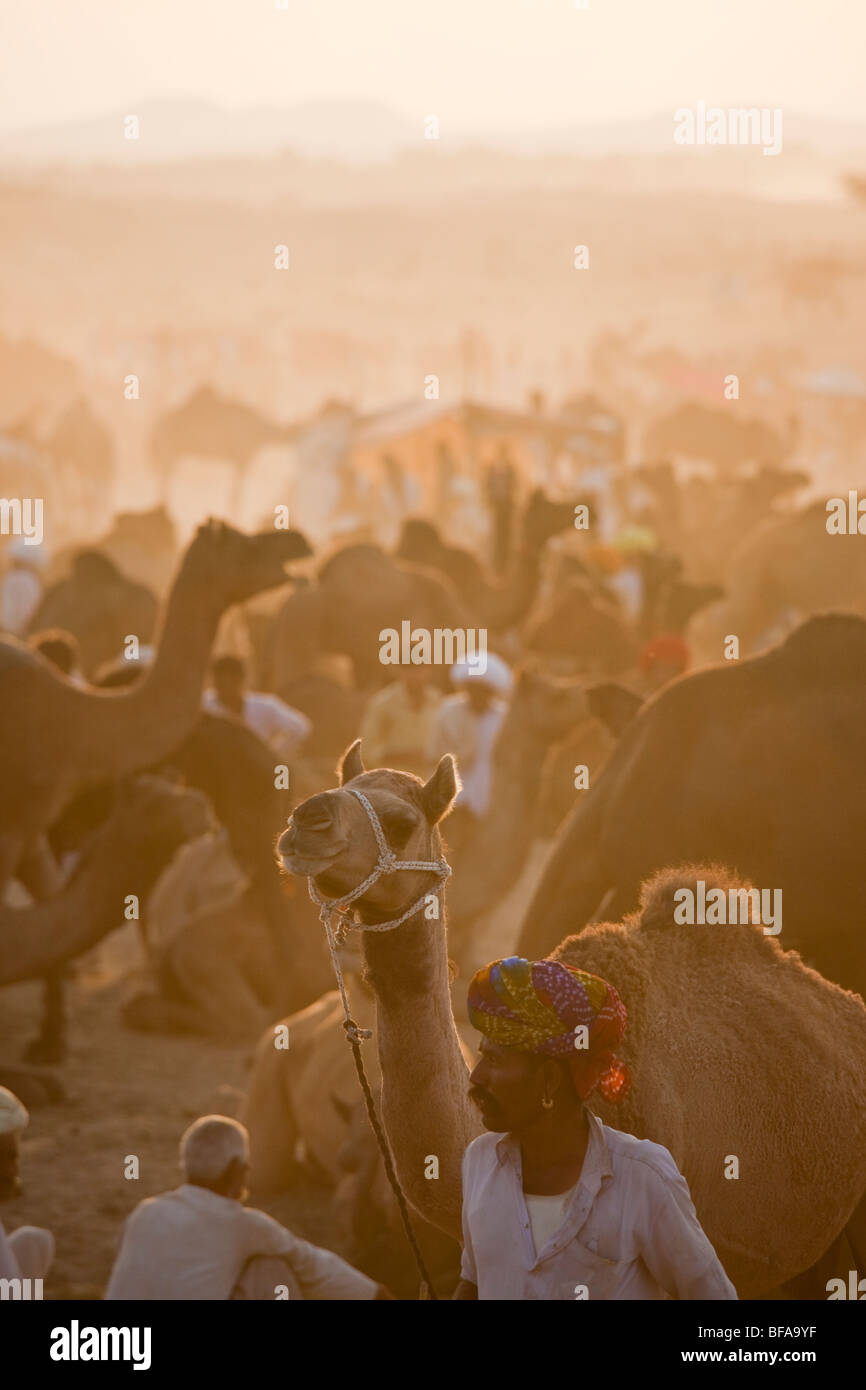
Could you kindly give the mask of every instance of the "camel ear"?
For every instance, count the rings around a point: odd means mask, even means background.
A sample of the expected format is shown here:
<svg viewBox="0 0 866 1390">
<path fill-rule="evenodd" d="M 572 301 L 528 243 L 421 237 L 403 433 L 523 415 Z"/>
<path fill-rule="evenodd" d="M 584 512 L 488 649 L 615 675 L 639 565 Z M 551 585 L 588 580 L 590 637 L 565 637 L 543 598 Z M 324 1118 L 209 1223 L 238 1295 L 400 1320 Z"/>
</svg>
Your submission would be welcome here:
<svg viewBox="0 0 866 1390">
<path fill-rule="evenodd" d="M 619 737 L 635 715 L 644 701 L 639 695 L 614 682 L 608 682 L 589 687 L 586 692 L 588 707 L 591 715 L 602 723 L 615 738 Z"/>
<path fill-rule="evenodd" d="M 357 739 L 348 749 L 344 755 L 339 768 L 340 776 L 340 785 L 343 786 L 365 771 L 361 756 L 361 740 Z"/>
<path fill-rule="evenodd" d="M 445 754 L 430 778 L 421 788 L 420 797 L 426 818 L 431 825 L 436 824 L 449 810 L 461 786 L 454 759 L 451 754 Z"/>
</svg>

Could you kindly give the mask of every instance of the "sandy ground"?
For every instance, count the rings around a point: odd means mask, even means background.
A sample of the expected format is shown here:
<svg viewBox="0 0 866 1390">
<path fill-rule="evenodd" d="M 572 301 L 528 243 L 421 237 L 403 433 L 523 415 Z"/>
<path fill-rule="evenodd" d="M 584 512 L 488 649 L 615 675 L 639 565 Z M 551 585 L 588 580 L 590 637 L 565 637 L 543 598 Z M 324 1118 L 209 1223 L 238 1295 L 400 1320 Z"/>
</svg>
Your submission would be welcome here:
<svg viewBox="0 0 866 1390">
<path fill-rule="evenodd" d="M 252 1050 L 200 1038 L 143 1036 L 124 1029 L 117 1015 L 123 988 L 115 984 L 100 988 L 77 981 L 69 991 L 69 1060 L 57 1072 L 68 1092 L 67 1104 L 33 1110 L 22 1144 L 22 1196 L 3 1205 L 2 1218 L 7 1231 L 25 1223 L 47 1226 L 54 1232 L 57 1246 L 55 1265 L 45 1290 L 48 1298 L 100 1298 L 108 1278 L 125 1217 L 140 1200 L 178 1185 L 177 1144 L 182 1131 L 195 1117 L 214 1110 L 233 1111 L 235 1092 L 243 1089 Z M 18 1062 L 23 1044 L 35 1033 L 39 1014 L 39 985 L 29 983 L 3 990 L 0 1014 L 0 1058 Z M 336 1248 L 326 1191 L 310 1186 L 265 1207 L 301 1236 Z M 139 1160 L 139 1180 L 124 1178 L 126 1157 L 135 1154 Z"/>
</svg>

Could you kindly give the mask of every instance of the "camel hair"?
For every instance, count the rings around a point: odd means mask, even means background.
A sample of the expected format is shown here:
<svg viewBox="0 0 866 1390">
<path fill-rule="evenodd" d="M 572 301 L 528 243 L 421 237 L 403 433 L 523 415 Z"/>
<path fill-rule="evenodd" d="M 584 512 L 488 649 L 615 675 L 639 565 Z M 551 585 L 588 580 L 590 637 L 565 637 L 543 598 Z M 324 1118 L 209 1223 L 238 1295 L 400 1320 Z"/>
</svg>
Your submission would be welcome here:
<svg viewBox="0 0 866 1390">
<path fill-rule="evenodd" d="M 673 927 L 671 879 L 646 889 L 641 913 L 620 924 L 598 924 L 563 942 L 553 955 L 613 982 L 630 1015 L 622 1052 L 634 1075 L 632 1090 L 622 1105 L 593 1104 L 606 1123 L 667 1146 L 689 1183 L 698 1216 L 742 1298 L 766 1293 L 811 1267 L 844 1230 L 866 1187 L 866 1009 L 859 998 L 826 981 L 753 925 L 714 928 Z M 426 1220 L 459 1237 L 462 1153 L 482 1127 L 467 1095 L 468 1075 L 451 1010 L 444 913 L 430 911 L 431 873 L 406 871 L 381 876 L 355 904 L 362 926 L 389 921 L 420 897 L 420 910 L 394 931 L 361 933 L 369 981 L 376 995 L 376 1032 L 382 1079 L 382 1116 L 400 1179 L 411 1202 Z M 453 757 L 445 755 L 427 782 L 392 769 L 365 771 L 357 741 L 341 761 L 339 788 L 318 794 L 298 805 L 277 849 L 288 872 L 312 877 L 321 895 L 334 899 L 364 882 L 378 858 L 374 832 L 354 789 L 367 796 L 398 859 L 432 861 L 440 855 L 439 823 L 452 806 L 459 785 Z M 672 875 L 672 882 L 716 881 L 717 871 L 692 866 Z M 430 1155 L 439 1159 L 439 1181 L 424 1180 Z M 732 1155 L 738 1162 L 739 1180 L 726 1179 Z"/>
<path fill-rule="evenodd" d="M 302 535 L 289 529 L 247 536 L 220 522 L 210 521 L 197 532 L 187 550 L 169 596 L 157 643 L 157 656 L 146 678 L 126 692 L 80 689 L 39 656 L 14 640 L 0 641 L 0 678 L 4 693 L 3 743 L 0 747 L 0 892 L 72 797 L 89 785 L 152 766 L 170 753 L 192 729 L 197 718 L 208 659 L 220 617 L 228 607 L 287 581 L 284 564 L 311 554 Z"/>
</svg>

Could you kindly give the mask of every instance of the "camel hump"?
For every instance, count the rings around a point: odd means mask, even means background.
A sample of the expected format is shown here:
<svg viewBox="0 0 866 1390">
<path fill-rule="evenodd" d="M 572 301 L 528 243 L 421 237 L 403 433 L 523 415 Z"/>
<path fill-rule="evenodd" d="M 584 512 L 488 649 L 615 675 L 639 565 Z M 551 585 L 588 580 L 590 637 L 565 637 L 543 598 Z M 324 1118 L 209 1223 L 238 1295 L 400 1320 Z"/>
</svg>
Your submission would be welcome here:
<svg viewBox="0 0 866 1390">
<path fill-rule="evenodd" d="M 781 646 L 766 654 L 768 663 L 771 659 L 784 680 L 812 684 L 825 684 L 829 677 L 841 676 L 851 679 L 866 679 L 866 619 L 853 614 L 827 613 L 809 618 L 789 636 Z"/>
<path fill-rule="evenodd" d="M 346 575 L 359 585 L 368 572 L 378 572 L 384 568 L 393 568 L 390 559 L 380 547 L 374 544 L 364 542 L 341 547 L 325 560 L 318 572 L 319 581 L 325 583 L 341 579 Z"/>
</svg>

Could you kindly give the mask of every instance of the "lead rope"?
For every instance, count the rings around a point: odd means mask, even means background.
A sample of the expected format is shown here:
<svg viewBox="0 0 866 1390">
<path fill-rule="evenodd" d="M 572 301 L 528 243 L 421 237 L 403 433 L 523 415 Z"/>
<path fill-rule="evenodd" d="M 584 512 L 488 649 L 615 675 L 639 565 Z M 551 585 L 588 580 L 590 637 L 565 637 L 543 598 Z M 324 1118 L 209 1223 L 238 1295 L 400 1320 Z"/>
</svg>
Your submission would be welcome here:
<svg viewBox="0 0 866 1390">
<path fill-rule="evenodd" d="M 416 914 L 427 895 L 423 895 L 399 917 L 380 924 L 368 924 L 345 918 L 334 931 L 331 919 L 335 913 L 343 914 L 382 876 L 400 869 L 434 871 L 442 881 L 436 896 L 452 870 L 446 861 L 399 861 L 388 844 L 374 808 L 362 791 L 349 788 L 363 806 L 370 820 L 378 848 L 378 863 L 361 885 L 339 899 L 325 899 L 319 894 L 312 877 L 308 878 L 308 888 L 311 898 L 320 908 L 319 916 L 325 928 L 328 946 L 344 1012 L 344 1029 L 351 1048 L 369 1122 L 381 1155 L 387 1179 L 397 1201 L 401 1222 L 421 1279 L 420 1300 L 439 1301 L 415 1234 L 404 1193 L 394 1167 L 389 1145 L 376 1110 L 375 1101 L 364 1067 L 360 1043 L 373 1036 L 371 1030 L 362 1028 L 353 1020 L 337 949 L 352 927 L 360 930 L 383 931 L 392 930 Z"/>
</svg>

